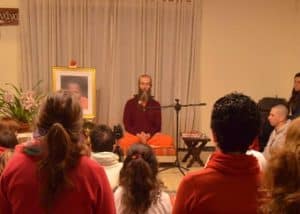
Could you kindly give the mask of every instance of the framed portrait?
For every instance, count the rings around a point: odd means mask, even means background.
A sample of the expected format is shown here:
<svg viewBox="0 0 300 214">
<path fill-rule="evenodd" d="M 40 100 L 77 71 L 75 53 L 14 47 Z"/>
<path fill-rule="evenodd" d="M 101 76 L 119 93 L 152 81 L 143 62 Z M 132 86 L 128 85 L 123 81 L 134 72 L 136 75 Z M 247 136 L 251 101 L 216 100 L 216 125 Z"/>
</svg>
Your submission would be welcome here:
<svg viewBox="0 0 300 214">
<path fill-rule="evenodd" d="M 87 119 L 92 119 L 95 117 L 96 99 L 95 101 L 96 94 L 95 96 L 96 91 L 95 82 L 95 68 L 83 68 L 77 67 L 79 68 L 61 67 L 52 67 L 52 72 L 53 76 L 52 80 L 53 88 L 53 92 L 62 89 L 71 91 L 76 95 L 80 101 L 81 106 L 83 110 L 83 117 Z"/>
</svg>

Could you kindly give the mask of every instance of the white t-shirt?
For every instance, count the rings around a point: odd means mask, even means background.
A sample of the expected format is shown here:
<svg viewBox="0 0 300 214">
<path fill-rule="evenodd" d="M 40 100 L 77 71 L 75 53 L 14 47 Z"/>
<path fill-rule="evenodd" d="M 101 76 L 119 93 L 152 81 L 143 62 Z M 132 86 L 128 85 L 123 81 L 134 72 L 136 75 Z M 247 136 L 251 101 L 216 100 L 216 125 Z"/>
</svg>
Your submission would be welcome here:
<svg viewBox="0 0 300 214">
<path fill-rule="evenodd" d="M 92 153 L 91 155 L 92 159 L 96 160 L 101 166 L 103 166 L 109 181 L 110 185 L 113 191 L 118 185 L 119 183 L 119 174 L 123 164 L 118 161 L 119 157 L 115 154 L 111 152 L 100 152 L 98 153 Z"/>
<path fill-rule="evenodd" d="M 276 150 L 280 149 L 284 147 L 287 130 L 289 126 L 291 121 L 287 119 L 286 123 L 277 130 L 276 129 L 276 128 L 272 131 L 266 146 L 264 149 L 263 154 L 265 157 L 267 161 L 269 160 L 272 155 L 272 152 Z"/>
<path fill-rule="evenodd" d="M 252 155 L 252 156 L 256 157 L 259 166 L 261 171 L 264 172 L 266 168 L 266 164 L 267 164 L 266 160 L 263 154 L 260 152 L 253 150 L 249 150 L 245 153 L 248 155 Z"/>
<path fill-rule="evenodd" d="M 151 206 L 145 214 L 168 214 L 172 213 L 172 207 L 170 197 L 166 192 L 161 192 L 161 196 L 160 197 L 155 204 L 152 204 Z M 123 206 L 121 202 L 121 198 L 123 193 L 123 189 L 122 187 L 118 187 L 115 192 L 114 195 L 115 203 L 117 214 L 123 214 Z"/>
</svg>

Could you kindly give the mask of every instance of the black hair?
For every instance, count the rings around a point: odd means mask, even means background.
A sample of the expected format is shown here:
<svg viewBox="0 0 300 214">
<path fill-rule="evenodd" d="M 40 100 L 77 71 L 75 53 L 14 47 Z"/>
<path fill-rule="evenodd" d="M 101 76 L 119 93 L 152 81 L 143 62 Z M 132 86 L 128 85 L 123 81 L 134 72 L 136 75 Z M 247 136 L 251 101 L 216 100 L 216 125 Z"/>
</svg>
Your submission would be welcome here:
<svg viewBox="0 0 300 214">
<path fill-rule="evenodd" d="M 17 137 L 16 137 L 15 133 L 7 129 L 8 130 L 4 130 L 0 131 L 0 146 L 7 148 L 9 148 L 13 149 L 18 143 Z"/>
<path fill-rule="evenodd" d="M 217 100 L 214 105 L 211 117 L 211 127 L 214 134 L 219 147 L 223 152 L 240 152 L 245 153 L 255 138 L 258 134 L 260 126 L 260 114 L 256 103 L 248 96 L 244 95 L 240 93 L 231 93 Z"/>
<path fill-rule="evenodd" d="M 115 143 L 115 137 L 112 130 L 109 126 L 105 125 L 101 124 L 103 125 L 98 125 L 94 127 L 90 133 L 90 138 L 92 150 L 94 152 L 102 152 L 106 151 L 108 152 L 112 152 L 114 143 Z"/>
</svg>

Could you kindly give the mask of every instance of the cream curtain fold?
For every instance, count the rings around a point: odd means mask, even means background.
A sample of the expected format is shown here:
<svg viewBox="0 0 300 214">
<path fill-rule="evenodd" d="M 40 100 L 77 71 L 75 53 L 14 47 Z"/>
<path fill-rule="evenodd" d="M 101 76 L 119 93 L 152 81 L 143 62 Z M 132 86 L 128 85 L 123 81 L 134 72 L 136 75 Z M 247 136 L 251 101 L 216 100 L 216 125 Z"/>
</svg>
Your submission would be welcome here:
<svg viewBox="0 0 300 214">
<path fill-rule="evenodd" d="M 201 102 L 199 82 L 200 78 L 199 64 L 200 59 L 201 21 L 201 0 L 184 0 L 180 1 L 158 0 L 22 0 L 20 4 L 21 51 L 22 70 L 20 74 L 22 81 L 21 85 L 25 88 L 29 88 L 39 80 L 43 80 L 43 91 L 52 91 L 52 79 L 51 66 L 67 66 L 70 59 L 75 59 L 80 67 L 96 67 L 97 111 L 96 122 L 111 125 L 122 123 L 123 108 L 127 99 L 137 92 L 137 75 L 148 72 L 153 78 L 153 94 L 162 106 L 175 104 L 175 98 L 180 99 L 180 104 L 195 104 Z M 201 107 L 187 107 L 180 110 L 180 131 L 185 131 L 193 129 L 200 130 L 200 117 Z M 163 132 L 175 136 L 175 108 L 165 108 L 162 110 L 163 116 Z"/>
</svg>

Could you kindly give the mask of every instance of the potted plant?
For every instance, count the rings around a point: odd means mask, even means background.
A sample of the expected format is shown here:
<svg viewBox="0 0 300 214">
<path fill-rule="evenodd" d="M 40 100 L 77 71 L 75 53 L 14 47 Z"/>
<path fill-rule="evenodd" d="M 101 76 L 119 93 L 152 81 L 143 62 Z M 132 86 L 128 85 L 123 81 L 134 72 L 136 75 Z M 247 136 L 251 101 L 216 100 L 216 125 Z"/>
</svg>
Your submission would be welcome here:
<svg viewBox="0 0 300 214">
<path fill-rule="evenodd" d="M 0 115 L 2 118 L 15 120 L 19 123 L 21 130 L 25 125 L 25 129 L 30 127 L 35 116 L 36 115 L 42 99 L 44 96 L 43 94 L 38 92 L 37 90 L 41 82 L 40 80 L 31 90 L 26 90 L 26 91 L 21 88 L 19 88 L 12 84 L 8 83 L 4 84 L 12 90 L 9 90 L 4 88 L 0 88 Z"/>
</svg>

